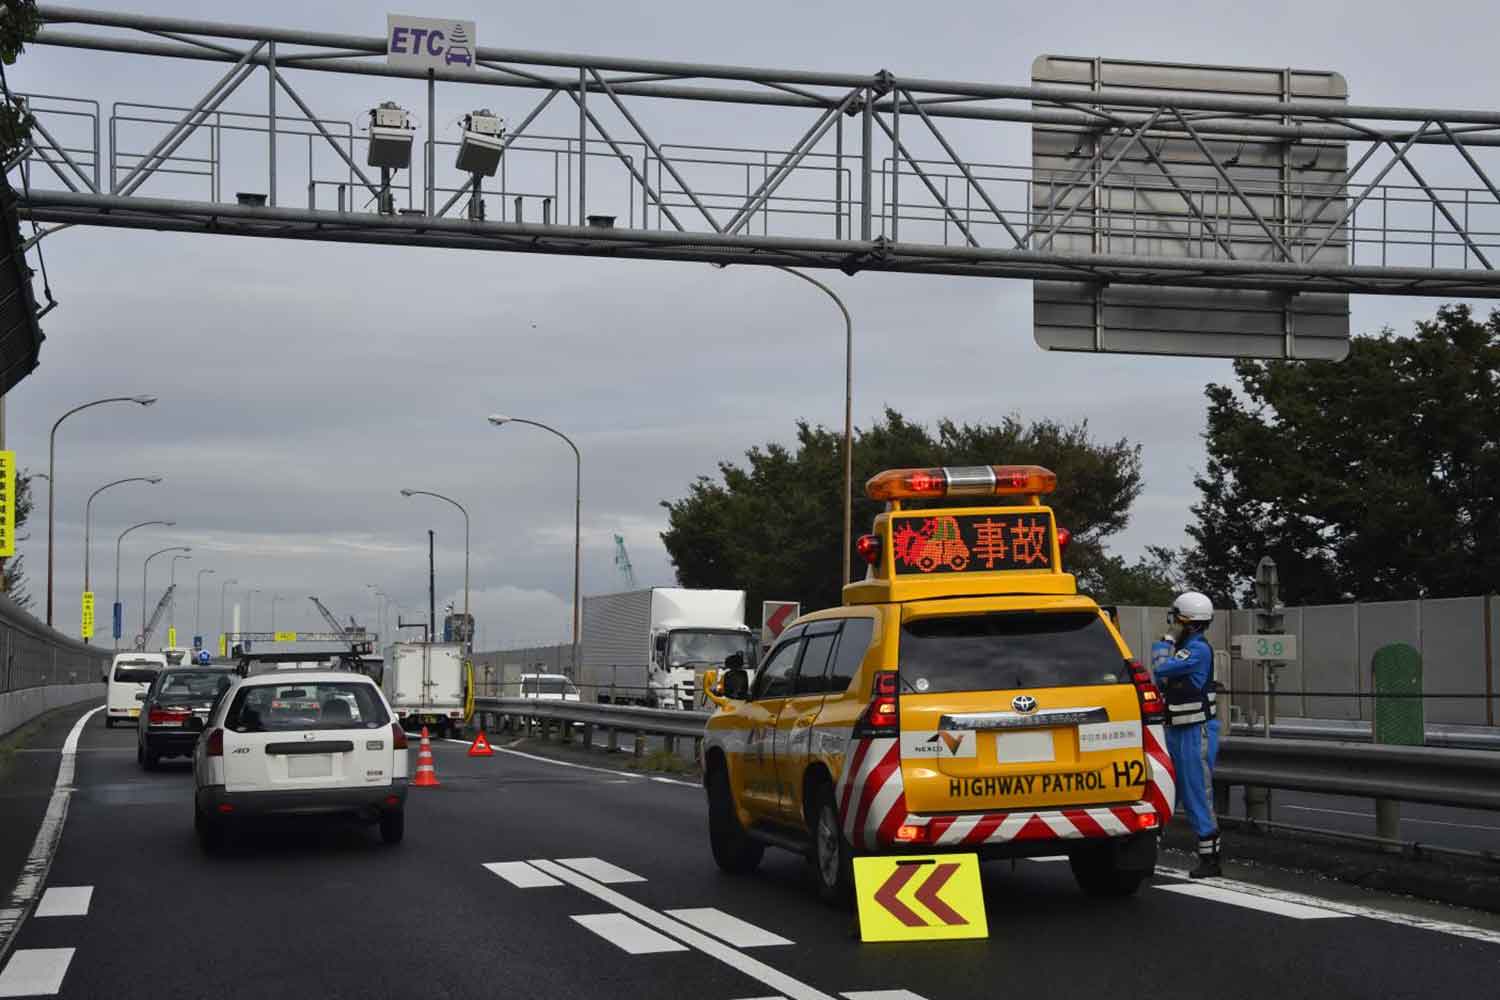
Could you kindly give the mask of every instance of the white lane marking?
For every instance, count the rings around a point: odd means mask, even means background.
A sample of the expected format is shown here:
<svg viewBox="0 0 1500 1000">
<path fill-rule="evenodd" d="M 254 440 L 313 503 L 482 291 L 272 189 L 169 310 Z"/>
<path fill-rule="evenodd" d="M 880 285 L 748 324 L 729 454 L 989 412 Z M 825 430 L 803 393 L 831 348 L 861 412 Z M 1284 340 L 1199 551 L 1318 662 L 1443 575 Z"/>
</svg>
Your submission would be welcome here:
<svg viewBox="0 0 1500 1000">
<path fill-rule="evenodd" d="M 51 887 L 46 890 L 34 914 L 37 917 L 70 916 L 82 916 L 87 914 L 90 905 L 93 886 L 77 886 L 75 887 Z"/>
<path fill-rule="evenodd" d="M 1401 823 L 1417 823 L 1463 829 L 1494 831 L 1500 830 L 1500 826 L 1481 824 L 1460 823 L 1405 816 L 1401 816 Z M 1285 808 L 1292 810 L 1338 815 L 1374 820 L 1374 814 L 1355 811 L 1293 805 L 1286 805 Z"/>
<path fill-rule="evenodd" d="M 1198 883 L 1222 886 L 1241 892 L 1329 910 L 1349 916 L 1359 917 L 1496 944 L 1500 944 L 1500 931 L 1481 928 L 1409 914 L 1404 914 L 1346 902 L 1324 899 L 1220 877 L 1202 880 Z M 1157 866 L 1156 874 L 1186 880 L 1189 876 L 1187 870 Z"/>
<path fill-rule="evenodd" d="M 1033 857 L 1025 859 L 1034 862 L 1044 863 L 1059 862 L 1066 862 L 1070 859 L 1065 855 L 1059 856 L 1047 856 Z"/>
<path fill-rule="evenodd" d="M 572 885 L 597 899 L 674 938 L 779 992 L 789 1000 L 835 1000 L 835 998 L 779 970 L 630 898 L 617 891 L 586 878 L 546 859 L 531 862 L 544 871 Z"/>
<path fill-rule="evenodd" d="M 13 889 L 7 907 L 0 911 L 0 961 L 4 958 L 28 912 L 40 894 L 60 840 L 72 792 L 78 742 L 86 723 L 105 707 L 101 705 L 81 715 L 74 725 L 63 743 L 57 776 L 48 807 L 29 854 Z"/>
<path fill-rule="evenodd" d="M 610 943 L 632 955 L 688 951 L 686 946 L 621 913 L 603 913 L 587 915 L 573 915 L 571 919 L 592 931 Z"/>
<path fill-rule="evenodd" d="M 605 884 L 613 884 L 645 882 L 645 878 L 623 869 L 596 857 L 557 859 L 559 863 L 567 866 L 580 874 Z"/>
<path fill-rule="evenodd" d="M 907 990 L 902 989 L 898 990 L 886 990 L 845 992 L 840 995 L 848 1000 L 924 1000 L 922 996 Z"/>
<path fill-rule="evenodd" d="M 1233 890 L 1219 886 L 1199 883 L 1189 884 L 1159 885 L 1158 889 L 1182 895 L 1261 911 L 1300 920 L 1329 919 L 1342 919 L 1348 915 L 1326 909 Z"/>
<path fill-rule="evenodd" d="M 9 962 L 0 973 L 0 997 L 21 997 L 57 994 L 74 953 L 75 948 L 49 948 L 45 949 L 18 949 L 12 954 Z"/>
<path fill-rule="evenodd" d="M 565 761 L 492 745 L 492 749 L 497 753 L 508 754 L 535 761 L 571 768 L 628 778 L 636 781 L 651 780 L 697 789 L 702 788 L 698 783 L 645 775 L 638 773 L 611 769 Z M 445 742 L 469 746 L 473 742 L 448 738 Z"/>
<path fill-rule="evenodd" d="M 527 888 L 557 886 L 562 883 L 525 862 L 504 862 L 500 863 L 487 863 L 482 866 L 517 888 Z"/>
<path fill-rule="evenodd" d="M 690 908 L 664 911 L 668 915 L 731 944 L 743 948 L 791 945 L 792 941 L 756 926 L 715 908 Z"/>
</svg>

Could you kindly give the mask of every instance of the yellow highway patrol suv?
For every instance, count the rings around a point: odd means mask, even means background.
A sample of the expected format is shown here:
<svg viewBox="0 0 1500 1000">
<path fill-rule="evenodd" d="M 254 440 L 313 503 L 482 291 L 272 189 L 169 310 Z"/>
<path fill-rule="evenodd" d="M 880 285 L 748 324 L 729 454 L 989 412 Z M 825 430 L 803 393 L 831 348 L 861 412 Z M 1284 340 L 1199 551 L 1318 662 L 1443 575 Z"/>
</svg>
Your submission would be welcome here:
<svg viewBox="0 0 1500 1000">
<path fill-rule="evenodd" d="M 984 858 L 1066 854 L 1081 888 L 1097 895 L 1129 895 L 1154 870 L 1158 834 L 1171 815 L 1175 784 L 1163 734 L 1163 702 L 1148 670 L 1135 661 L 1110 619 L 1060 567 L 1067 536 L 1040 498 L 1055 489 L 1056 475 L 1036 465 L 890 470 L 869 480 L 867 495 L 888 505 L 857 548 L 869 565 L 865 579 L 844 587 L 844 606 L 803 616 L 780 636 L 753 677 L 736 668 L 704 681 L 717 710 L 707 725 L 703 759 L 712 852 L 722 870 L 753 871 L 768 844 L 803 853 L 814 863 L 821 895 L 833 902 L 850 898 L 854 853 L 974 851 Z M 920 508 L 920 500 L 975 497 L 976 506 Z M 1010 505 L 977 506 L 990 497 L 1006 497 Z"/>
</svg>

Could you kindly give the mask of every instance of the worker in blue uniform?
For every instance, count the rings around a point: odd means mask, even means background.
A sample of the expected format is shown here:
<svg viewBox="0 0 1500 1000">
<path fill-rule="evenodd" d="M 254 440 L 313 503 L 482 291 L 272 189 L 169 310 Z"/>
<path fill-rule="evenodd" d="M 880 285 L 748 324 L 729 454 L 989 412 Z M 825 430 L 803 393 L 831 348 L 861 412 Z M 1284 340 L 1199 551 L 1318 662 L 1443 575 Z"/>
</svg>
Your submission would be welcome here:
<svg viewBox="0 0 1500 1000">
<path fill-rule="evenodd" d="M 1166 730 L 1167 748 L 1175 770 L 1178 801 L 1197 837 L 1197 865 L 1189 874 L 1194 879 L 1221 875 L 1219 830 L 1213 807 L 1213 772 L 1218 751 L 1219 733 L 1213 672 L 1214 656 L 1204 633 L 1212 621 L 1214 610 L 1211 600 L 1199 592 L 1185 592 L 1175 600 L 1169 612 L 1170 632 L 1152 646 L 1152 665 L 1166 705 Z"/>
</svg>

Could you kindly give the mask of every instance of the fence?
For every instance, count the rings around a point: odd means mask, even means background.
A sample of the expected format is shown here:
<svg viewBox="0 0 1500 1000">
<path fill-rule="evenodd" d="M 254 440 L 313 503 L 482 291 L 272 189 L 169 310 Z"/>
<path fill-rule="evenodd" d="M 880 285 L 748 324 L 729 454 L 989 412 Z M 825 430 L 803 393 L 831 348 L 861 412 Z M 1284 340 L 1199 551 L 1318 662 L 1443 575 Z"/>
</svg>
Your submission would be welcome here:
<svg viewBox="0 0 1500 1000">
<path fill-rule="evenodd" d="M 85 645 L 50 628 L 20 608 L 8 598 L 0 594 L 0 736 L 52 708 L 103 695 L 102 678 L 108 667 L 111 651 Z"/>
<path fill-rule="evenodd" d="M 1299 636 L 1298 655 L 1278 672 L 1274 717 L 1370 721 L 1373 717 L 1374 694 L 1370 663 L 1377 649 L 1392 643 L 1407 643 L 1422 653 L 1424 710 L 1428 723 L 1493 726 L 1500 722 L 1500 601 L 1489 595 L 1463 598 L 1364 603 L 1285 609 L 1285 631 Z M 1217 678 L 1230 690 L 1229 700 L 1243 718 L 1264 714 L 1264 668 L 1232 655 L 1230 636 L 1254 633 L 1253 611 L 1237 610 L 1217 616 L 1207 636 L 1214 649 L 1230 654 L 1228 673 Z M 1121 632 L 1136 656 L 1148 654 L 1151 642 L 1167 629 L 1165 607 L 1120 607 Z"/>
</svg>

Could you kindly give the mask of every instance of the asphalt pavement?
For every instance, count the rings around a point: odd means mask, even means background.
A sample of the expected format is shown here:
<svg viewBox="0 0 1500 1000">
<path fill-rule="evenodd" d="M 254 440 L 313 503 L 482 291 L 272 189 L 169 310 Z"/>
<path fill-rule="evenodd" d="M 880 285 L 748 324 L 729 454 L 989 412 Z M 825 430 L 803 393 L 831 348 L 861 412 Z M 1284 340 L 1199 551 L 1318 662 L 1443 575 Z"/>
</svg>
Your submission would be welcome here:
<svg viewBox="0 0 1500 1000">
<path fill-rule="evenodd" d="M 998 863 L 984 866 L 988 940 L 862 945 L 851 916 L 817 902 L 805 861 L 775 850 L 752 877 L 720 875 L 707 850 L 703 794 L 692 782 L 616 771 L 602 754 L 596 765 L 504 750 L 489 758 L 468 758 L 461 743 L 434 744 L 440 789 L 412 789 L 405 843 L 386 847 L 373 829 L 284 822 L 241 836 L 220 856 L 203 855 L 192 834 L 190 770 L 185 761 L 144 773 L 134 759 L 133 732 L 105 730 L 96 715 L 80 739 L 74 795 L 40 910 L 22 925 L 0 980 L 0 996 L 429 997 L 488 996 L 604 998 L 927 1000 L 980 995 L 1264 998 L 1474 995 L 1500 962 L 1500 919 L 1285 876 L 1274 885 L 1242 870 L 1206 886 L 1164 873 L 1132 899 L 1105 902 L 1079 893 L 1065 861 Z M 28 969 L 34 983 L 61 980 L 55 992 L 10 993 Z"/>
</svg>

